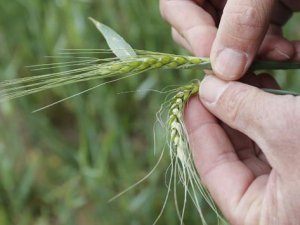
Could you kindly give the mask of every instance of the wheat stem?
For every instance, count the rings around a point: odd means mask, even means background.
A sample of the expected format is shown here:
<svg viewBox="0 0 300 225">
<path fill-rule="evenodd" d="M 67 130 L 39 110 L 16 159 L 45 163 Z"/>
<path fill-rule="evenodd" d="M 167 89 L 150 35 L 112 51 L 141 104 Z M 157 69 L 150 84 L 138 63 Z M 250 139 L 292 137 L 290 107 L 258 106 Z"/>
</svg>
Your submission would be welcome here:
<svg viewBox="0 0 300 225">
<path fill-rule="evenodd" d="M 265 61 L 255 60 L 250 67 L 249 71 L 266 70 L 287 70 L 300 69 L 300 63 L 298 62 L 294 62 L 286 61 L 288 62 L 269 61 Z M 208 69 L 212 69 L 212 66 L 210 60 L 206 58 L 202 58 L 200 59 L 205 60 L 206 63 L 199 64 L 195 64 L 188 67 L 186 68 L 191 68 Z"/>
</svg>

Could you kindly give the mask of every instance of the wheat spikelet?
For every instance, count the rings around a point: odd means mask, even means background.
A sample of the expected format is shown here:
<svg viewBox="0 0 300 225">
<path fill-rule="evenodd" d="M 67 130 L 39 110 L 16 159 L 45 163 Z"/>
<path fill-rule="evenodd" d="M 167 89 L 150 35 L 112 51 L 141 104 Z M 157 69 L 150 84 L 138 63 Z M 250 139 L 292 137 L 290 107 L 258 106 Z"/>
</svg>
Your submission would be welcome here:
<svg viewBox="0 0 300 225">
<path fill-rule="evenodd" d="M 179 207 L 176 196 L 175 198 L 178 216 L 182 225 L 184 216 L 187 197 L 189 195 L 199 214 L 203 224 L 207 224 L 202 211 L 199 197 L 202 197 L 216 214 L 220 222 L 226 223 L 222 216 L 220 215 L 216 206 L 215 205 L 213 200 L 208 192 L 202 184 L 195 167 L 194 164 L 191 153 L 185 127 L 183 121 L 183 117 L 184 109 L 190 97 L 199 91 L 199 81 L 195 81 L 178 89 L 177 93 L 168 102 L 169 111 L 168 114 L 168 120 L 166 129 L 169 134 L 169 152 L 171 159 L 171 176 L 173 177 L 174 193 L 176 195 L 176 188 L 177 178 L 183 184 L 185 195 L 183 204 L 180 210 Z"/>
</svg>

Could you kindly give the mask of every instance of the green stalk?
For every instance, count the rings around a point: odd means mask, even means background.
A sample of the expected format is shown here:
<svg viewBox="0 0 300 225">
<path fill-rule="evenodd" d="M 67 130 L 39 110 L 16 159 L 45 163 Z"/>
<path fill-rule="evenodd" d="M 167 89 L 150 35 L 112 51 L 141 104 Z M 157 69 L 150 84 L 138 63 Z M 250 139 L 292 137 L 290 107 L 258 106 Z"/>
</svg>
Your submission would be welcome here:
<svg viewBox="0 0 300 225">
<path fill-rule="evenodd" d="M 285 61 L 287 62 L 269 61 L 265 61 L 255 60 L 252 65 L 251 65 L 249 70 L 251 71 L 264 70 L 285 70 L 300 69 L 300 64 L 299 62 Z M 207 58 L 201 58 L 199 59 L 206 61 L 203 63 L 197 64 L 186 67 L 188 69 L 193 68 L 208 69 L 212 69 L 211 63 L 209 59 Z"/>
<path fill-rule="evenodd" d="M 300 63 L 296 62 L 287 61 L 287 62 L 267 61 L 263 61 L 257 60 L 253 62 L 253 63 L 250 67 L 249 71 L 266 70 L 285 70 L 300 69 Z M 194 68 L 198 68 L 204 70 L 204 69 L 211 70 L 212 68 L 210 60 L 207 58 L 201 58 L 201 63 L 192 65 L 189 65 L 183 68 L 191 69 Z M 278 95 L 288 95 L 299 96 L 300 94 L 300 93 L 293 92 L 289 91 L 272 89 L 261 89 L 263 90 L 270 93 Z"/>
<path fill-rule="evenodd" d="M 254 61 L 250 68 L 250 70 L 254 71 L 257 70 L 285 70 L 300 69 L 300 64 L 299 62 L 285 61 L 287 62 L 269 61 L 262 61 L 256 60 L 258 61 Z"/>
</svg>

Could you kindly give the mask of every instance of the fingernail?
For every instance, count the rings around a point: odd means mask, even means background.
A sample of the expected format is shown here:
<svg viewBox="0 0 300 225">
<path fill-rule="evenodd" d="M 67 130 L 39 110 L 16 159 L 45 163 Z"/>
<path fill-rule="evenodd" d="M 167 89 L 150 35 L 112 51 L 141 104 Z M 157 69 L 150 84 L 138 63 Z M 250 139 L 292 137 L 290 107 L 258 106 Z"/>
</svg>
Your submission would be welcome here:
<svg viewBox="0 0 300 225">
<path fill-rule="evenodd" d="M 233 80 L 239 78 L 245 73 L 248 57 L 246 53 L 236 50 L 228 48 L 224 48 L 221 52 L 220 51 L 216 58 L 213 66 L 214 71 L 223 78 L 227 80 Z"/>
<path fill-rule="evenodd" d="M 202 81 L 200 85 L 199 91 L 200 99 L 204 101 L 211 104 L 217 102 L 219 98 L 227 87 L 228 86 L 228 82 L 223 81 L 211 75 L 207 75 Z"/>
</svg>

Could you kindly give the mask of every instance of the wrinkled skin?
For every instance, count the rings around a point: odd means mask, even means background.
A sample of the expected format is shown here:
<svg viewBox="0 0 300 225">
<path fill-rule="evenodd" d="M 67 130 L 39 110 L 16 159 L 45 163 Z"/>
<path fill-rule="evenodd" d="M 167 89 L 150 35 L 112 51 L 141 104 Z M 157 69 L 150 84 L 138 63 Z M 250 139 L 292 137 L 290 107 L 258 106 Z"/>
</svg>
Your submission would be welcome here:
<svg viewBox="0 0 300 225">
<path fill-rule="evenodd" d="M 215 74 L 224 80 L 236 80 L 242 76 L 250 65 L 254 57 L 259 57 L 265 59 L 285 61 L 284 60 L 300 60 L 300 41 L 288 41 L 282 35 L 282 27 L 289 19 L 294 11 L 300 11 L 300 1 L 296 0 L 227 0 L 160 0 L 160 8 L 163 18 L 170 23 L 174 40 L 178 43 L 183 46 L 196 56 L 210 56 Z"/>
</svg>

